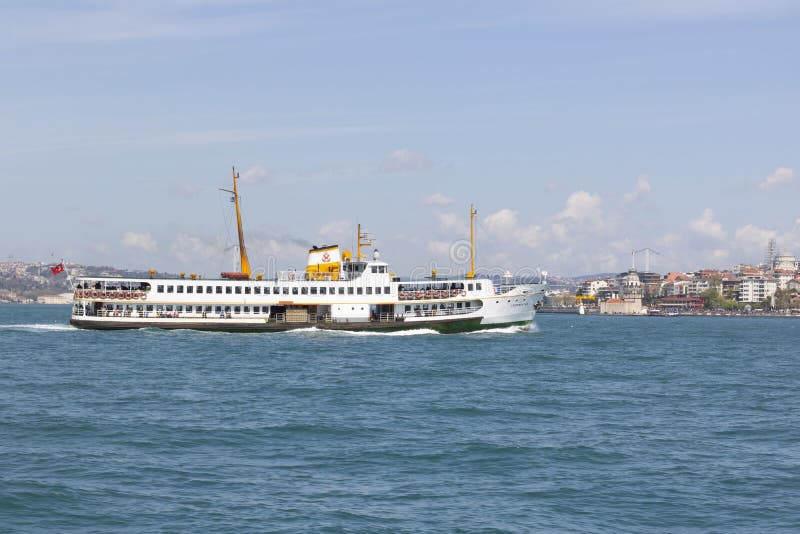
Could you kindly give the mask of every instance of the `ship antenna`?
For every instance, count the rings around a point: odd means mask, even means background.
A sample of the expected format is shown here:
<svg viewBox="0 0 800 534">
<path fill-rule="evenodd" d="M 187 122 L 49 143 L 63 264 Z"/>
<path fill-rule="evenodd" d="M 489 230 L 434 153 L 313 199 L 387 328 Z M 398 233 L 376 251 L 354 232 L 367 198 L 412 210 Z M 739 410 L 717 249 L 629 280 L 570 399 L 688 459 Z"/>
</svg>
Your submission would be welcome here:
<svg viewBox="0 0 800 534">
<path fill-rule="evenodd" d="M 474 227 L 474 221 L 477 211 L 472 203 L 470 206 L 470 252 L 471 270 L 466 276 L 467 279 L 473 279 L 475 276 L 475 250 Z"/>
<path fill-rule="evenodd" d="M 242 221 L 239 202 L 238 187 L 237 183 L 239 176 L 234 167 L 232 168 L 233 180 L 233 191 L 222 189 L 222 190 L 233 194 L 233 200 L 235 204 L 235 208 L 237 220 L 237 226 L 238 232 L 241 272 L 250 278 L 251 272 L 250 266 L 245 245 L 242 225 Z"/>
<path fill-rule="evenodd" d="M 361 248 L 365 246 L 370 246 L 374 244 L 374 240 L 366 231 L 362 232 L 360 223 L 358 224 L 357 235 L 357 262 L 366 257 L 361 253 Z"/>
</svg>

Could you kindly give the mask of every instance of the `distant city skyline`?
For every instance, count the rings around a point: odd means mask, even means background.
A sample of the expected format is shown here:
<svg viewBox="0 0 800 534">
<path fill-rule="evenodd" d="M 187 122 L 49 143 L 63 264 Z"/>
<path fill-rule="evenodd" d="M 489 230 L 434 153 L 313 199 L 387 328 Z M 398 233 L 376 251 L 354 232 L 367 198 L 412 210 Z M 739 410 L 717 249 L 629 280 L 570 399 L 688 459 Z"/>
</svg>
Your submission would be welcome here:
<svg viewBox="0 0 800 534">
<path fill-rule="evenodd" d="M 631 250 L 649 247 L 660 253 L 651 257 L 652 269 L 663 273 L 761 262 L 768 239 L 776 239 L 777 250 L 800 255 L 798 134 L 800 79 L 796 66 L 800 5 L 784 0 L 633 2 L 620 0 L 467 4 L 455 2 L 337 2 L 232 0 L 147 0 L 139 2 L 10 2 L 0 7 L 0 58 L 5 70 L 0 95 L 0 178 L 3 188 L 0 254 L 28 261 L 62 259 L 86 264 L 211 274 L 233 267 L 235 239 L 228 196 L 231 165 L 240 168 L 247 245 L 253 267 L 303 267 L 308 245 L 334 243 L 351 248 L 358 222 L 374 234 L 383 257 L 402 275 L 418 267 L 465 270 L 462 253 L 471 202 L 477 206 L 478 266 L 484 269 L 534 267 L 569 276 L 628 269 Z"/>
</svg>

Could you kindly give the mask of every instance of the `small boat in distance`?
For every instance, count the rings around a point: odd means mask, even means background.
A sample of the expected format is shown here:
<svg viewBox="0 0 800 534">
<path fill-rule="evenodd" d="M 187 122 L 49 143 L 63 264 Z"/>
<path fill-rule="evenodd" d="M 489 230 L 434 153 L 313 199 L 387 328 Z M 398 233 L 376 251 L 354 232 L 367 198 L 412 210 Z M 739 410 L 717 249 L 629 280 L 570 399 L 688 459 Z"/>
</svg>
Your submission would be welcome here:
<svg viewBox="0 0 800 534">
<path fill-rule="evenodd" d="M 477 211 L 470 205 L 470 272 L 459 278 L 439 278 L 434 271 L 424 279 L 404 280 L 394 274 L 376 248 L 368 259 L 361 250 L 374 244 L 358 224 L 356 255 L 335 245 L 315 246 L 308 253 L 306 271 L 279 271 L 274 278 L 253 277 L 246 249 L 238 193 L 238 174 L 234 168 L 232 193 L 236 212 L 239 245 L 240 267 L 238 271 L 221 273 L 219 279 L 206 279 L 194 274 L 177 278 L 156 278 L 153 270 L 149 278 L 81 277 L 77 279 L 70 323 L 78 328 L 95 329 L 123 329 L 150 328 L 246 332 L 269 332 L 313 327 L 330 330 L 348 330 L 393 331 L 425 328 L 447 333 L 530 324 L 542 299 L 545 283 L 513 283 L 510 275 L 500 284 L 489 278 L 475 278 L 474 221 Z"/>
</svg>

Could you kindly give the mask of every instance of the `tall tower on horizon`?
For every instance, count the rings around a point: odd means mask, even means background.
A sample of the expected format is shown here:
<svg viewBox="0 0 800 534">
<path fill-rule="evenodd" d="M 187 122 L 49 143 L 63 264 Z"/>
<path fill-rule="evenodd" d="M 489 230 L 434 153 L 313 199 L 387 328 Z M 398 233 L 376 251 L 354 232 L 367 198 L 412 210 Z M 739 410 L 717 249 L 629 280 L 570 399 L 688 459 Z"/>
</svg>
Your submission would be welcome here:
<svg viewBox="0 0 800 534">
<path fill-rule="evenodd" d="M 777 256 L 776 244 L 776 240 L 773 238 L 769 238 L 765 251 L 763 263 L 763 268 L 767 270 L 772 270 L 774 267 L 774 263 Z"/>
</svg>

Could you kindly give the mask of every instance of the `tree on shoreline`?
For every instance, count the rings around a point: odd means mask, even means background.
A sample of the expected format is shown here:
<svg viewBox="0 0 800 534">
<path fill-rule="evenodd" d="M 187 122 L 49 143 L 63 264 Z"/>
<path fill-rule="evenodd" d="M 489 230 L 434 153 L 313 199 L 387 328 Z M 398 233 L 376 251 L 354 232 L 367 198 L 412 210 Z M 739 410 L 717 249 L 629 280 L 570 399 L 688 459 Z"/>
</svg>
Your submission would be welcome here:
<svg viewBox="0 0 800 534">
<path fill-rule="evenodd" d="M 740 303 L 735 300 L 726 298 L 722 296 L 716 287 L 712 287 L 707 290 L 702 292 L 700 296 L 704 301 L 704 307 L 709 310 L 724 309 L 730 311 L 741 309 Z"/>
<path fill-rule="evenodd" d="M 789 289 L 779 289 L 775 291 L 774 299 L 775 305 L 775 309 L 782 310 L 790 309 L 792 306 L 792 300 L 795 295 L 793 291 Z"/>
</svg>

